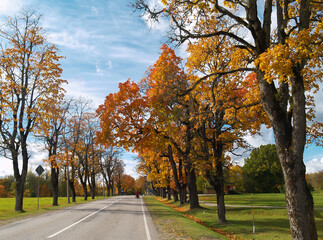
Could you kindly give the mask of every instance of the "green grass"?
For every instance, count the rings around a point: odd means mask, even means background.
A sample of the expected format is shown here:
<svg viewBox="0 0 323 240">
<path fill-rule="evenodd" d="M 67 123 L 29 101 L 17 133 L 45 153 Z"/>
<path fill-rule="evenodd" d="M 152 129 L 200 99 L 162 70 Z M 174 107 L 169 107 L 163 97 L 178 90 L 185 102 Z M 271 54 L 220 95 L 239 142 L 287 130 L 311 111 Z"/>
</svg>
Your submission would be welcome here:
<svg viewBox="0 0 323 240">
<path fill-rule="evenodd" d="M 285 205 L 285 198 L 284 194 L 280 193 L 266 193 L 264 194 L 245 194 L 229 195 L 225 195 L 225 203 L 229 205 L 251 205 L 251 201 L 254 206 L 277 206 L 284 207 Z M 323 194 L 318 193 L 314 193 L 313 196 L 315 207 L 323 208 Z M 201 201 L 212 202 L 216 203 L 216 195 L 203 195 L 199 197 L 200 202 Z"/>
<path fill-rule="evenodd" d="M 146 203 L 155 223 L 158 230 L 160 234 L 161 239 L 165 240 L 170 239 L 190 239 L 194 240 L 213 239 L 226 239 L 224 236 L 220 235 L 205 227 L 185 217 L 184 213 L 179 212 L 160 202 L 150 196 L 144 197 Z"/>
<path fill-rule="evenodd" d="M 222 230 L 234 236 L 238 239 L 291 239 L 288 217 L 286 209 L 262 209 L 255 206 L 254 209 L 242 208 L 238 208 L 226 207 L 226 217 L 228 221 L 226 224 L 219 225 L 215 206 L 205 206 L 204 208 L 196 209 L 189 211 L 188 208 L 188 204 L 187 204 L 181 208 L 187 210 L 183 213 L 187 213 L 198 219 L 202 220 L 208 227 Z M 253 194 L 254 201 L 254 205 L 258 205 L 279 206 L 284 206 L 284 194 Z M 250 194 L 243 194 L 239 195 L 226 195 L 226 204 L 239 205 L 250 205 Z M 315 210 L 315 218 L 319 239 L 323 239 L 323 210 Z M 321 206 L 323 197 L 317 194 L 314 194 L 314 200 L 316 205 Z M 212 202 L 215 202 L 214 196 L 207 195 L 207 196 L 200 197 L 200 200 Z M 255 220 L 256 234 L 252 234 L 253 228 L 253 213 Z M 177 207 L 179 207 L 179 203 L 174 203 L 171 201 L 165 201 L 173 204 Z M 159 198 L 157 199 L 161 200 L 163 199 Z"/>
<path fill-rule="evenodd" d="M 86 202 L 83 197 L 77 197 L 76 203 L 72 203 L 68 204 L 66 197 L 59 197 L 58 202 L 59 206 L 52 207 L 52 197 L 48 197 L 40 198 L 39 203 L 39 210 L 37 210 L 37 197 L 33 198 L 24 198 L 23 202 L 23 206 L 24 212 L 18 212 L 14 211 L 15 205 L 15 198 L 0 198 L 0 225 L 15 220 L 22 218 L 26 218 L 31 216 L 35 214 L 42 213 L 51 210 L 58 209 Z M 92 201 L 92 199 L 88 197 L 88 201 Z M 101 199 L 99 197 L 95 199 Z"/>
</svg>

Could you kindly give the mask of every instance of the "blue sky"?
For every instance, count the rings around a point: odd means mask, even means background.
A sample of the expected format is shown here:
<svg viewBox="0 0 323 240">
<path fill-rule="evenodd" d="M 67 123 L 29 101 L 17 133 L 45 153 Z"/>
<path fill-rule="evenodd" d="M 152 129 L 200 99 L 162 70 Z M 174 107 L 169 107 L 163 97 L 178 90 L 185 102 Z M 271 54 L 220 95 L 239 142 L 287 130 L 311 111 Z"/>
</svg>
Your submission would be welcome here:
<svg viewBox="0 0 323 240">
<path fill-rule="evenodd" d="M 45 29 L 48 40 L 57 45 L 65 59 L 61 61 L 63 69 L 63 77 L 70 83 L 66 86 L 67 94 L 75 97 L 82 96 L 93 100 L 95 107 L 104 102 L 104 98 L 107 94 L 117 91 L 119 82 L 123 82 L 130 78 L 135 81 L 141 80 L 146 69 L 156 61 L 160 53 L 159 49 L 166 39 L 164 38 L 167 27 L 167 22 L 163 21 L 158 25 L 151 27 L 132 10 L 129 0 L 0 0 L 0 18 L 16 14 L 22 6 L 28 6 L 36 10 L 43 15 L 42 24 Z M 305 151 L 304 157 L 309 173 L 323 168 L 323 149 L 312 146 Z M 272 130 L 263 129 L 263 137 L 252 138 L 248 137 L 249 142 L 257 147 L 264 144 L 273 142 Z M 127 174 L 135 175 L 134 168 L 136 163 L 133 159 L 134 154 L 127 153 L 123 156 L 127 164 Z M 11 162 L 2 158 L 0 166 L 0 176 L 12 173 Z M 42 164 L 41 159 L 46 155 L 34 151 L 30 162 L 33 167 Z M 323 110 L 323 98 L 318 105 L 318 109 Z M 177 49 L 177 54 L 183 54 L 183 49 Z M 319 117 L 323 119 L 322 110 Z"/>
</svg>

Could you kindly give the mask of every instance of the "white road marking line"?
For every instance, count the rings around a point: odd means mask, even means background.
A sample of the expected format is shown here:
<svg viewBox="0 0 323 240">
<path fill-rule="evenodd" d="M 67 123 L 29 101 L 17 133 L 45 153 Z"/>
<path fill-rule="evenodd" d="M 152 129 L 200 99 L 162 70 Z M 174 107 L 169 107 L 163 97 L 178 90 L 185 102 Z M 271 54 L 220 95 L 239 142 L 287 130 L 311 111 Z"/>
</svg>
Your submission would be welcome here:
<svg viewBox="0 0 323 240">
<path fill-rule="evenodd" d="M 115 201 L 104 207 L 103 207 L 100 209 L 92 213 L 78 221 L 59 231 L 47 237 L 48 239 L 53 237 L 61 233 L 74 226 L 88 218 L 99 212 L 115 203 L 119 201 L 120 199 L 116 201 Z"/>
<path fill-rule="evenodd" d="M 148 227 L 146 218 L 144 209 L 143 204 L 143 200 L 141 199 L 142 210 L 144 219 L 145 228 L 146 232 L 147 240 L 151 240 L 150 233 Z"/>
<path fill-rule="evenodd" d="M 27 221 L 32 219 L 33 218 L 29 218 L 25 219 L 12 223 L 14 225 L 15 224 L 19 224 L 19 223 Z"/>
</svg>

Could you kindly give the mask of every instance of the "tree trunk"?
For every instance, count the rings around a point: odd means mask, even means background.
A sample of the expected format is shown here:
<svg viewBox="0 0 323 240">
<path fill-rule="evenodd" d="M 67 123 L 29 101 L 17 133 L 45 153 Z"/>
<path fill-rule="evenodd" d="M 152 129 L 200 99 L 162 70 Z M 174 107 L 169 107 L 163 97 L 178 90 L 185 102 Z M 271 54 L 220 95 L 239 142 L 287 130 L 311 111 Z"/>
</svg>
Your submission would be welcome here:
<svg viewBox="0 0 323 240">
<path fill-rule="evenodd" d="M 24 188 L 25 178 L 24 180 L 22 176 L 18 179 L 16 179 L 16 198 L 15 207 L 15 211 L 19 211 L 23 212 L 23 198 Z"/>
<path fill-rule="evenodd" d="M 197 187 L 196 183 L 196 179 L 195 170 L 193 167 L 189 166 L 188 170 L 187 168 L 188 178 L 188 182 L 189 196 L 190 210 L 195 209 L 193 208 L 198 208 L 200 207 L 199 203 Z"/>
<path fill-rule="evenodd" d="M 111 181 L 111 196 L 114 196 L 114 181 Z"/>
<path fill-rule="evenodd" d="M 72 202 L 76 202 L 76 194 L 75 190 L 74 183 L 73 181 L 69 180 L 69 187 L 71 191 L 72 195 Z"/>
<path fill-rule="evenodd" d="M 313 199 L 305 179 L 305 166 L 303 162 L 297 161 L 296 165 L 300 164 L 300 166 L 286 167 L 284 168 L 285 182 L 285 186 L 286 190 L 285 194 L 286 198 L 286 206 L 290 221 L 290 226 L 293 238 L 294 239 L 317 239 L 316 228 L 314 217 L 314 206 Z M 286 158 L 292 157 L 291 155 Z"/>
<path fill-rule="evenodd" d="M 25 183 L 26 178 L 27 174 L 28 164 L 28 159 L 29 159 L 27 151 L 26 143 L 23 139 L 22 142 L 22 157 L 23 161 L 21 174 L 19 173 L 18 156 L 18 152 L 14 150 L 11 150 L 11 154 L 13 161 L 13 166 L 14 174 L 16 182 L 16 196 L 15 211 L 19 211 L 23 212 L 23 198 Z"/>
<path fill-rule="evenodd" d="M 87 187 L 86 182 L 82 182 L 82 186 L 84 195 L 84 200 L 87 201 L 88 194 L 87 191 Z"/>
<path fill-rule="evenodd" d="M 178 197 L 178 193 L 174 188 L 173 190 L 173 194 L 174 202 L 177 202 L 179 200 Z"/>
<path fill-rule="evenodd" d="M 304 83 L 301 75 L 301 71 L 294 68 L 294 76 L 291 80 L 292 88 L 292 93 L 291 97 L 293 104 L 291 113 L 287 111 L 287 104 L 282 97 L 278 100 L 272 86 L 263 79 L 264 74 L 260 71 L 257 72 L 258 81 L 264 108 L 272 124 L 276 143 L 277 151 L 284 174 L 286 193 L 286 205 L 289 218 L 291 231 L 293 239 L 317 239 L 317 234 L 314 216 L 314 208 L 313 199 L 306 183 L 305 176 L 305 166 L 303 162 L 303 156 L 306 139 L 306 124 L 305 101 L 305 94 Z M 280 94 L 284 96 L 282 91 Z"/>
<path fill-rule="evenodd" d="M 162 198 L 166 198 L 166 188 L 164 186 L 162 189 Z"/>
<path fill-rule="evenodd" d="M 107 197 L 110 197 L 110 188 L 108 182 L 106 186 L 107 192 Z"/>
<path fill-rule="evenodd" d="M 91 176 L 91 187 L 92 185 L 91 190 L 91 195 L 92 199 L 95 199 L 96 185 L 95 177 L 95 173 L 92 173 Z"/>
<path fill-rule="evenodd" d="M 186 196 L 187 194 L 186 189 L 187 185 L 185 184 L 183 184 L 181 189 L 179 193 L 180 200 L 180 204 L 183 204 L 187 202 L 187 196 Z"/>
<path fill-rule="evenodd" d="M 226 214 L 224 198 L 224 192 L 225 191 L 221 190 L 220 190 L 218 195 L 217 193 L 217 201 L 218 217 L 218 223 L 221 224 L 226 222 Z"/>
<path fill-rule="evenodd" d="M 107 196 L 110 197 L 111 195 L 111 185 L 110 181 L 108 181 L 107 186 Z"/>
<path fill-rule="evenodd" d="M 171 200 L 171 190 L 169 184 L 167 187 L 167 192 L 168 200 Z"/>
<path fill-rule="evenodd" d="M 57 167 L 53 167 L 52 165 L 51 170 L 51 180 L 53 192 L 53 206 L 58 206 L 58 195 L 59 189 L 58 187 L 59 183 L 59 168 Z"/>
<path fill-rule="evenodd" d="M 223 169 L 222 162 L 218 160 L 216 167 L 216 174 L 214 174 L 210 171 L 206 171 L 206 177 L 210 185 L 212 186 L 216 193 L 217 197 L 217 207 L 218 223 L 221 224 L 227 222 L 226 218 L 226 214 L 224 198 L 224 182 Z"/>
</svg>

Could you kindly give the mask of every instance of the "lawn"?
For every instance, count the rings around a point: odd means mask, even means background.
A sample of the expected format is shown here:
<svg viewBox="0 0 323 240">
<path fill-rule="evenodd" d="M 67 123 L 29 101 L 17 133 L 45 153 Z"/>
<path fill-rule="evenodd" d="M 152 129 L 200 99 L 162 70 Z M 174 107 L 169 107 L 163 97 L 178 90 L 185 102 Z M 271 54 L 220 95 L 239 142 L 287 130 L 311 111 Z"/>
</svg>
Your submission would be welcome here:
<svg viewBox="0 0 323 240">
<path fill-rule="evenodd" d="M 32 215 L 45 212 L 50 210 L 63 208 L 77 204 L 83 203 L 85 202 L 83 197 L 77 197 L 76 203 L 72 203 L 68 204 L 66 197 L 60 197 L 58 200 L 59 206 L 52 207 L 52 197 L 48 197 L 40 198 L 39 203 L 39 210 L 37 210 L 37 197 L 33 198 L 24 198 L 23 203 L 23 208 L 25 212 L 18 212 L 14 211 L 15 205 L 15 198 L 0 198 L 0 225 L 10 222 L 12 220 L 27 218 Z M 92 201 L 92 199 L 88 197 L 88 201 Z"/>
<path fill-rule="evenodd" d="M 179 204 L 172 201 L 168 201 L 159 197 L 155 198 L 162 203 L 167 204 L 172 204 L 175 209 L 182 211 L 182 216 L 191 216 L 192 219 L 197 219 L 210 228 L 218 229 L 219 231 L 223 231 L 229 235 L 233 236 L 237 239 L 291 239 L 291 237 L 288 218 L 286 209 L 265 209 L 257 208 L 257 206 L 285 206 L 284 194 L 242 194 L 238 195 L 225 195 L 226 204 L 231 205 L 250 205 L 252 199 L 253 204 L 255 207 L 253 209 L 249 208 L 226 207 L 226 215 L 228 223 L 220 225 L 217 222 L 216 206 L 207 206 L 203 205 L 203 208 L 192 210 L 194 211 L 189 211 L 188 204 L 181 206 Z M 319 239 L 323 239 L 323 209 L 316 209 L 315 212 L 316 223 Z M 323 195 L 318 194 L 314 194 L 315 207 L 322 207 L 323 199 Z M 216 203 L 215 195 L 208 195 L 204 196 L 200 196 L 200 200 L 210 202 Z M 253 234 L 253 218 L 254 216 L 256 234 Z M 171 224 L 176 227 L 176 222 Z"/>
<path fill-rule="evenodd" d="M 267 193 L 265 194 L 243 194 L 229 195 L 225 195 L 225 203 L 229 205 L 251 205 L 251 203 L 255 206 L 277 206 L 284 207 L 285 205 L 285 198 L 284 194 L 280 193 Z M 313 193 L 313 196 L 315 207 L 322 208 L 323 208 L 323 193 Z M 199 198 L 200 201 L 211 202 L 216 203 L 216 195 L 210 194 L 212 195 L 200 195 Z"/>
</svg>

